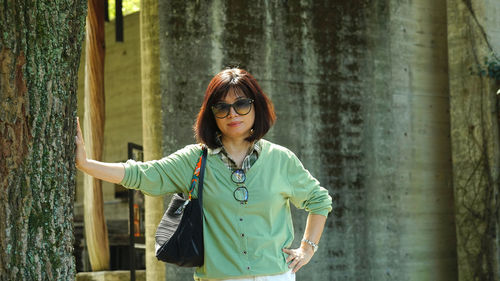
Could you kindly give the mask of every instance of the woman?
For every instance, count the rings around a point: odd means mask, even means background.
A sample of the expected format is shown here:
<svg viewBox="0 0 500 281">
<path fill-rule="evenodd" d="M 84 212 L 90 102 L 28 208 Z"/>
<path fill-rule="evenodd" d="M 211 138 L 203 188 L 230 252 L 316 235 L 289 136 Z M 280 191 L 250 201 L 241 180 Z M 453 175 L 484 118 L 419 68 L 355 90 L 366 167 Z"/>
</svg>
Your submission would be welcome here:
<svg viewBox="0 0 500 281">
<path fill-rule="evenodd" d="M 285 148 L 262 139 L 275 121 L 275 113 L 271 102 L 251 74 L 241 69 L 232 68 L 222 71 L 213 78 L 207 88 L 203 102 L 194 127 L 196 138 L 199 143 L 208 147 L 208 152 L 203 189 L 205 264 L 196 269 L 194 280 L 295 280 L 295 273 L 311 259 L 317 249 L 327 216 L 331 209 L 331 199 L 326 189 L 320 187 L 319 182 L 311 176 L 294 154 Z M 76 166 L 81 170 L 97 178 L 140 190 L 147 194 L 159 196 L 168 193 L 187 192 L 194 168 L 201 151 L 201 145 L 190 145 L 160 160 L 141 163 L 130 160 L 125 163 L 103 163 L 86 158 L 81 131 L 78 123 Z M 288 249 L 292 243 L 294 234 L 289 202 L 309 212 L 305 231 L 300 248 Z"/>
</svg>

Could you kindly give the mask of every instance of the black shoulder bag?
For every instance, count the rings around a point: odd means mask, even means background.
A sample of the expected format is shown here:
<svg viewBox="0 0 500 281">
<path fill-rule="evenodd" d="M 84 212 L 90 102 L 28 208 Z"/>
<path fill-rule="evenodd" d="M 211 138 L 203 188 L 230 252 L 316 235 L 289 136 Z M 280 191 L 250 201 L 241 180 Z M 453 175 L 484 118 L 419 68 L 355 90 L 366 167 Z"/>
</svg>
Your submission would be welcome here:
<svg viewBox="0 0 500 281">
<path fill-rule="evenodd" d="M 204 147 L 194 171 L 188 198 L 186 199 L 182 193 L 174 194 L 167 209 L 164 214 L 156 232 L 155 238 L 156 242 L 156 256 L 159 260 L 185 267 L 197 267 L 203 265 L 204 261 L 203 222 L 203 209 L 202 202 L 203 180 L 208 148 Z M 192 199 L 191 194 L 198 181 L 198 199 Z"/>
</svg>

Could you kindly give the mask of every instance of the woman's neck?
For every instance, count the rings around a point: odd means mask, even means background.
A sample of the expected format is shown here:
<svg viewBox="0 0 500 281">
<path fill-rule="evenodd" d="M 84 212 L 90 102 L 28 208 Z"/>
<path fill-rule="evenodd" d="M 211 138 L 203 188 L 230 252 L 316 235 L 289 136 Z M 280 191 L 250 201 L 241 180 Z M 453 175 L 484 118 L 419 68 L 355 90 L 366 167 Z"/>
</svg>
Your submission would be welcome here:
<svg viewBox="0 0 500 281">
<path fill-rule="evenodd" d="M 246 153 L 250 147 L 251 143 L 245 140 L 245 138 L 228 138 L 223 136 L 221 139 L 224 146 L 224 149 L 230 154 L 234 154 L 238 155 L 239 154 Z"/>
</svg>

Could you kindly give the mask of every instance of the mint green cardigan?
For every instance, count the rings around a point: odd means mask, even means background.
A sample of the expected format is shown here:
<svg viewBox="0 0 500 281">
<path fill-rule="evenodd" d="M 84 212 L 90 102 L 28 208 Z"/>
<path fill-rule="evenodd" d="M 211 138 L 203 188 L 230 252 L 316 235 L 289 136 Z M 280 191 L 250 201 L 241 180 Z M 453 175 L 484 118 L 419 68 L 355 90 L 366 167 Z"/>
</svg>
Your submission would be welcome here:
<svg viewBox="0 0 500 281">
<path fill-rule="evenodd" d="M 205 262 L 203 266 L 196 269 L 195 276 L 199 278 L 222 279 L 279 274 L 287 271 L 286 255 L 281 249 L 290 247 L 294 238 L 294 233 L 290 208 L 290 203 L 313 214 L 328 215 L 332 208 L 332 202 L 327 190 L 305 169 L 299 160 L 290 150 L 262 139 L 262 150 L 258 159 L 246 174 L 245 184 L 249 192 L 248 204 L 243 205 L 234 199 L 233 192 L 237 185 L 231 181 L 231 172 L 217 155 L 208 154 L 204 182 L 203 204 L 205 218 L 204 227 Z M 125 175 L 121 183 L 124 187 L 138 189 L 149 195 L 158 196 L 170 193 L 187 192 L 193 171 L 201 152 L 201 145 L 190 145 L 162 159 L 143 163 L 130 160 L 124 163 Z"/>
</svg>

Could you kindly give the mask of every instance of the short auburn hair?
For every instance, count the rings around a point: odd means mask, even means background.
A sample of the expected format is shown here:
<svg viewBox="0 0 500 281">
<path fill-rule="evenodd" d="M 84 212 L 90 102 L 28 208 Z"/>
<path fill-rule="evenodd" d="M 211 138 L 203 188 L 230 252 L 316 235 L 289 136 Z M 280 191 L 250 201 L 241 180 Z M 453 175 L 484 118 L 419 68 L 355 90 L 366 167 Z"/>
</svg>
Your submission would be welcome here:
<svg viewBox="0 0 500 281">
<path fill-rule="evenodd" d="M 253 127 L 253 133 L 245 139 L 250 142 L 261 139 L 267 133 L 274 123 L 276 118 L 274 107 L 271 101 L 263 91 L 253 76 L 245 70 L 237 68 L 231 68 L 222 71 L 214 76 L 207 87 L 202 105 L 198 114 L 194 127 L 196 140 L 200 143 L 206 144 L 210 148 L 216 148 L 221 145 L 216 141 L 216 134 L 220 131 L 216 123 L 214 115 L 212 111 L 212 105 L 224 99 L 231 90 L 237 93 L 241 93 L 254 100 L 255 119 Z"/>
</svg>

